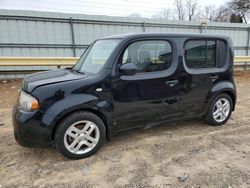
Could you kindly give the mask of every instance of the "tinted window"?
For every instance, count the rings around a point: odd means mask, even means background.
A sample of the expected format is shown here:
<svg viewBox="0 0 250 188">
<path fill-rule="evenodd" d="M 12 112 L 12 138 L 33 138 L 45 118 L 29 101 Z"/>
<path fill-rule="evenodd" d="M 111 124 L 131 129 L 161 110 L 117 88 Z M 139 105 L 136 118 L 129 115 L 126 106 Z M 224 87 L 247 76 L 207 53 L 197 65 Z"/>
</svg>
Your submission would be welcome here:
<svg viewBox="0 0 250 188">
<path fill-rule="evenodd" d="M 172 49 L 170 43 L 166 41 L 162 41 L 158 40 L 156 41 L 145 41 L 135 42 L 129 45 L 123 54 L 122 61 L 123 64 L 127 63 L 131 63 L 135 64 L 138 68 L 138 72 L 149 72 L 160 71 L 165 70 L 169 68 L 172 60 Z"/>
<path fill-rule="evenodd" d="M 190 40 L 186 43 L 185 48 L 185 55 L 186 65 L 190 68 L 209 68 L 216 67 L 216 41 L 212 40 Z"/>
<path fill-rule="evenodd" d="M 216 60 L 217 58 L 217 66 L 218 68 L 222 68 L 225 64 L 226 62 L 227 50 L 226 43 L 224 41 L 218 40 L 217 43 L 217 49 L 218 49 Z"/>
</svg>

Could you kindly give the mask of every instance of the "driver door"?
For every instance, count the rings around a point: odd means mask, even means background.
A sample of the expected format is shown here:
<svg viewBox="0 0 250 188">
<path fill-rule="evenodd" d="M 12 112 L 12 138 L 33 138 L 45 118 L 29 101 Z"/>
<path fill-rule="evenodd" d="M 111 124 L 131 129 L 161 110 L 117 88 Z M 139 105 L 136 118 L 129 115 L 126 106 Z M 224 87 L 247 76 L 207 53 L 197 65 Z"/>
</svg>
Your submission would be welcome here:
<svg viewBox="0 0 250 188">
<path fill-rule="evenodd" d="M 119 59 L 119 64 L 132 63 L 136 65 L 138 69 L 136 74 L 131 76 L 125 75 L 120 75 L 118 70 L 112 81 L 113 112 L 113 123 L 115 131 L 145 126 L 149 126 L 149 127 L 167 120 L 178 118 L 180 114 L 179 101 L 179 89 L 176 71 L 178 64 L 178 56 L 172 54 L 178 50 L 172 47 L 175 46 L 169 41 L 165 39 L 158 39 L 154 40 L 150 39 L 151 40 L 143 40 L 130 43 L 125 49 Z"/>
</svg>

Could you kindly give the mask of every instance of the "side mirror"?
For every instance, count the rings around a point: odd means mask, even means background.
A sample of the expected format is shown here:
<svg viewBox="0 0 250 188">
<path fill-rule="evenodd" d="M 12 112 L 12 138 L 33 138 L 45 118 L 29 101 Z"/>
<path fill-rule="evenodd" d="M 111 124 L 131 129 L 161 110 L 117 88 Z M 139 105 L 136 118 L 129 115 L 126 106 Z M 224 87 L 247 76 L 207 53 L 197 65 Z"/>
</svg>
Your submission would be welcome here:
<svg viewBox="0 0 250 188">
<path fill-rule="evenodd" d="M 137 66 L 135 64 L 131 63 L 127 63 L 122 65 L 121 65 L 119 69 L 120 74 L 123 75 L 131 76 L 136 74 L 137 70 Z"/>
</svg>

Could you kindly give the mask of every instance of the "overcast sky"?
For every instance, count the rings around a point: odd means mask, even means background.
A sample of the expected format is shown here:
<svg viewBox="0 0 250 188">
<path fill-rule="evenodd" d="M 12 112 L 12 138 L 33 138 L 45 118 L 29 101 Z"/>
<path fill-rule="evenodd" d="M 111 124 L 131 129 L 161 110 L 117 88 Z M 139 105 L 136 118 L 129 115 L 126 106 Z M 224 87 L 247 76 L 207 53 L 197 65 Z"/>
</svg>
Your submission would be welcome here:
<svg viewBox="0 0 250 188">
<path fill-rule="evenodd" d="M 0 0 L 0 9 L 7 9 L 30 10 L 46 11 L 55 12 L 82 13 L 87 14 L 106 15 L 117 16 L 126 16 L 133 13 L 139 13 L 142 17 L 146 17 L 150 18 L 154 15 L 158 14 L 165 8 L 173 8 L 174 0 L 104 0 L 45 0 Z M 208 5 L 212 5 L 219 6 L 224 4 L 227 0 L 199 0 L 199 4 L 202 6 Z"/>
</svg>

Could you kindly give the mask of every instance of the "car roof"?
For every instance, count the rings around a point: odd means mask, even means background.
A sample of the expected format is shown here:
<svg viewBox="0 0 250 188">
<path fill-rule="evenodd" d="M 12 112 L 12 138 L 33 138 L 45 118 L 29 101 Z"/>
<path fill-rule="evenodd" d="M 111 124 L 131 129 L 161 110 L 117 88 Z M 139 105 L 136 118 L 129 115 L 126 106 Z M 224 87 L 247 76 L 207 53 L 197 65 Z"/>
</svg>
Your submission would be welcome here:
<svg viewBox="0 0 250 188">
<path fill-rule="evenodd" d="M 129 38 L 146 37 L 179 37 L 190 37 L 209 38 L 216 38 L 229 39 L 228 37 L 220 35 L 214 35 L 200 34 L 196 34 L 178 33 L 127 33 L 125 34 L 112 35 L 110 36 L 104 37 L 104 39 L 122 39 Z"/>
</svg>

